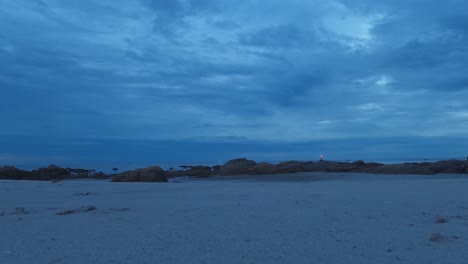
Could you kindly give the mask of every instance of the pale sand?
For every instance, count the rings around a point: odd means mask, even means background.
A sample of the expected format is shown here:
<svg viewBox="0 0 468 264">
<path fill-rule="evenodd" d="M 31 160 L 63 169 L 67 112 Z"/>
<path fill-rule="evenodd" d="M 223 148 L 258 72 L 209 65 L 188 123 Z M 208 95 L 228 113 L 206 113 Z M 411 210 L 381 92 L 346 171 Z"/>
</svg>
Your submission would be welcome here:
<svg viewBox="0 0 468 264">
<path fill-rule="evenodd" d="M 103 181 L 67 181 L 59 183 L 24 181 L 0 181 L 0 263 L 193 263 L 438 263 L 465 263 L 468 255 L 468 177 L 457 175 L 420 176 L 353 174 L 302 173 L 294 175 L 220 177 L 205 179 L 180 178 L 178 183 L 114 183 Z M 435 233 L 441 233 L 443 240 L 434 242 L 428 239 Z M 55 213 L 78 209 L 75 213 L 60 215 Z M 435 223 L 437 217 L 447 219 L 447 223 Z M 96 210 L 86 212 L 84 206 L 95 206 Z"/>
</svg>

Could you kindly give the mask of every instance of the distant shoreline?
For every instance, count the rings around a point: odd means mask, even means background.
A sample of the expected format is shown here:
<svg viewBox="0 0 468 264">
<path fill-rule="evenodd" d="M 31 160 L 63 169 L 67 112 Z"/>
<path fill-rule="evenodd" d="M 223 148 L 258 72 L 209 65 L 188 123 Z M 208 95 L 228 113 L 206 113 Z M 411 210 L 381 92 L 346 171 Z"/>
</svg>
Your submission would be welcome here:
<svg viewBox="0 0 468 264">
<path fill-rule="evenodd" d="M 228 161 L 222 165 L 209 166 L 199 165 L 185 165 L 164 169 L 157 165 L 148 167 L 120 172 L 118 168 L 114 168 L 114 174 L 108 174 L 91 169 L 71 168 L 65 168 L 55 165 L 51 165 L 31 171 L 23 170 L 10 166 L 6 166 L 0 167 L 0 179 L 29 180 L 56 180 L 80 178 L 91 178 L 112 179 L 112 181 L 127 182 L 132 181 L 155 182 L 167 182 L 169 178 L 181 176 L 204 177 L 240 175 L 257 175 L 286 174 L 302 172 L 328 172 L 351 173 L 396 174 L 425 175 L 432 175 L 441 173 L 460 174 L 468 174 L 468 161 L 462 160 L 444 160 L 433 162 L 410 162 L 390 164 L 371 162 L 367 162 L 359 160 L 352 162 L 330 161 L 325 160 L 319 161 L 285 161 L 277 163 L 258 162 L 243 158 L 239 158 Z"/>
</svg>

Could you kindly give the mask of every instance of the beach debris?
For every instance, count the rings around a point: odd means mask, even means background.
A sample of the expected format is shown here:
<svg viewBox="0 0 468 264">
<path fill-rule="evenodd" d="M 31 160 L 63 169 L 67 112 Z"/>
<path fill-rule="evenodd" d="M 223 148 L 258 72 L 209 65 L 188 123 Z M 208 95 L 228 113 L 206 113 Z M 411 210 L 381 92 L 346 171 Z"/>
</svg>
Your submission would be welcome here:
<svg viewBox="0 0 468 264">
<path fill-rule="evenodd" d="M 96 207 L 94 206 L 86 206 L 71 210 L 66 210 L 56 213 L 58 215 L 67 215 L 71 214 L 82 213 L 94 211 L 96 210 Z"/>
<path fill-rule="evenodd" d="M 448 222 L 449 220 L 448 218 L 440 216 L 437 216 L 435 219 L 435 223 L 439 224 L 443 224 Z"/>
<path fill-rule="evenodd" d="M 118 212 L 123 212 L 128 211 L 131 209 L 127 208 L 110 208 L 109 211 Z"/>
<path fill-rule="evenodd" d="M 11 215 L 26 215 L 31 213 L 24 208 L 20 207 L 10 210 L 4 210 L 0 212 L 0 216 Z"/>
<path fill-rule="evenodd" d="M 97 195 L 97 193 L 93 192 L 84 192 L 82 193 L 74 193 L 75 196 L 84 196 Z"/>
<path fill-rule="evenodd" d="M 430 236 L 429 241 L 436 242 L 443 242 L 449 239 L 443 235 L 439 233 L 434 233 Z"/>
<path fill-rule="evenodd" d="M 59 258 L 54 260 L 50 262 L 49 263 L 49 264 L 53 264 L 58 263 L 63 261 L 63 258 Z"/>
<path fill-rule="evenodd" d="M 29 213 L 25 208 L 19 207 L 18 208 L 14 208 L 16 209 L 10 214 L 16 215 L 20 215 L 29 214 Z"/>
</svg>

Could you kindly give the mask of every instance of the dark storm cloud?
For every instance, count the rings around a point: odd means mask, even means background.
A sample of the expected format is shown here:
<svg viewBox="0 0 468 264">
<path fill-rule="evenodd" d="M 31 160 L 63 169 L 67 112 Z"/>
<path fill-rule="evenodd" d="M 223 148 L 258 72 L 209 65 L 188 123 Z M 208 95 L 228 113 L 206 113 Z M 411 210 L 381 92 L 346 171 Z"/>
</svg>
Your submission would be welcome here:
<svg viewBox="0 0 468 264">
<path fill-rule="evenodd" d="M 414 1 L 283 1 L 235 1 L 171 0 L 96 1 L 21 0 L 0 2 L 0 94 L 1 98 L 0 117 L 8 126 L 2 127 L 0 134 L 82 138 L 168 139 L 245 138 L 252 140 L 291 141 L 342 138 L 392 136 L 446 136 L 463 135 L 468 128 L 468 110 L 464 99 L 468 94 L 468 31 L 468 21 L 464 10 L 468 8 L 466 1 L 452 0 L 442 2 Z"/>
</svg>

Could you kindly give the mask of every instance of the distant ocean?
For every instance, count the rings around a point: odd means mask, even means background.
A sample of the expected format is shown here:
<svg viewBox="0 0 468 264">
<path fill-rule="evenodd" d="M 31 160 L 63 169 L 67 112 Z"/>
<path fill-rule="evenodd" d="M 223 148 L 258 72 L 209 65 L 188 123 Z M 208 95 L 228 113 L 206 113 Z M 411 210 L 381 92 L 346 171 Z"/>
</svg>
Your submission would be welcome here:
<svg viewBox="0 0 468 264">
<path fill-rule="evenodd" d="M 0 136 L 0 165 L 10 165 L 29 170 L 54 164 L 62 167 L 92 169 L 109 173 L 116 167 L 121 171 L 154 165 L 158 165 L 166 169 L 179 167 L 181 165 L 221 165 L 233 158 L 243 157 L 260 162 L 276 163 L 289 160 L 308 161 L 320 160 L 320 154 L 324 155 L 325 160 L 345 161 L 352 162 L 358 160 L 362 160 L 366 162 L 377 162 L 386 164 L 412 162 L 430 162 L 453 159 L 465 160 L 468 153 L 468 137 L 461 138 L 451 137 L 400 137 L 318 140 L 307 142 L 278 142 L 239 140 L 227 141 L 169 141 L 145 140 L 79 139 L 8 136 Z"/>
</svg>

